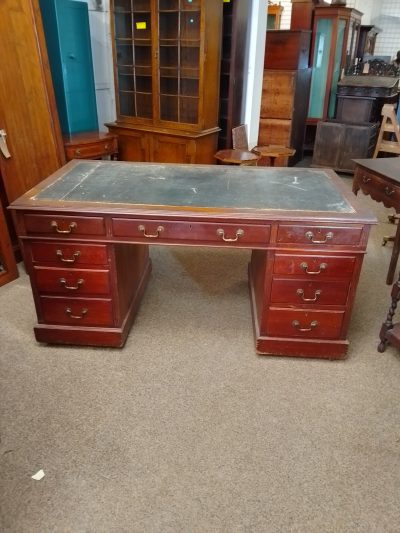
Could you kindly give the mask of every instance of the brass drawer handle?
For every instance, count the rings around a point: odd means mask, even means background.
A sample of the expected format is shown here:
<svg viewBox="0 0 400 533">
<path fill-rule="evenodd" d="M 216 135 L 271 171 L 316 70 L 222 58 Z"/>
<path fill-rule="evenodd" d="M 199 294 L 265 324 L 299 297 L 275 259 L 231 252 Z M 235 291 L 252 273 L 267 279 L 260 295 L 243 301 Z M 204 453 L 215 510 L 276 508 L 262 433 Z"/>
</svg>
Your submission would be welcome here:
<svg viewBox="0 0 400 533">
<path fill-rule="evenodd" d="M 314 235 L 312 231 L 308 231 L 305 233 L 305 237 L 313 243 L 316 244 L 323 244 L 332 239 L 333 237 L 333 232 L 328 232 L 326 235 L 324 240 L 314 240 Z"/>
<path fill-rule="evenodd" d="M 81 313 L 80 315 L 76 315 L 72 314 L 72 312 L 71 308 L 67 307 L 65 310 L 65 312 L 70 318 L 79 320 L 80 319 L 81 319 L 87 314 L 88 310 L 87 308 L 82 308 Z"/>
<path fill-rule="evenodd" d="M 76 149 L 74 153 L 76 154 L 74 155 L 81 155 L 81 150 L 80 149 Z"/>
<path fill-rule="evenodd" d="M 365 175 L 363 175 L 362 180 L 363 183 L 366 184 L 371 181 L 371 178 Z"/>
<path fill-rule="evenodd" d="M 293 320 L 292 322 L 292 326 L 301 332 L 308 332 L 315 328 L 318 324 L 319 323 L 315 320 L 313 320 L 308 328 L 304 328 L 300 327 L 300 324 L 298 320 Z"/>
<path fill-rule="evenodd" d="M 62 234 L 69 234 L 77 227 L 77 223 L 75 222 L 71 222 L 69 225 L 67 230 L 63 230 L 59 229 L 57 221 L 52 221 L 51 224 L 51 226 L 57 233 Z"/>
<path fill-rule="evenodd" d="M 77 290 L 84 282 L 85 281 L 81 278 L 78 279 L 75 286 L 71 286 L 67 285 L 67 282 L 65 278 L 60 278 L 59 281 L 62 286 L 66 289 L 71 290 Z"/>
<path fill-rule="evenodd" d="M 319 266 L 319 270 L 315 271 L 309 271 L 308 268 L 308 264 L 305 262 L 303 262 L 299 265 L 301 269 L 305 271 L 306 274 L 314 275 L 318 275 L 319 274 L 327 268 L 327 264 L 325 263 L 321 263 Z"/>
<path fill-rule="evenodd" d="M 220 228 L 216 230 L 217 237 L 218 236 L 220 236 L 224 242 L 235 242 L 239 240 L 239 238 L 243 236 L 244 234 L 244 230 L 240 229 L 240 228 L 236 230 L 234 238 L 229 238 L 225 237 L 225 234 L 224 229 Z"/>
<path fill-rule="evenodd" d="M 75 263 L 75 262 L 80 255 L 80 251 L 76 251 L 72 254 L 72 258 L 65 258 L 64 259 L 62 250 L 56 250 L 56 255 L 62 262 L 67 263 Z"/>
<path fill-rule="evenodd" d="M 321 290 L 315 290 L 314 297 L 312 298 L 305 298 L 303 289 L 299 288 L 298 290 L 297 288 L 296 294 L 299 295 L 304 302 L 316 302 L 321 293 Z"/>
<path fill-rule="evenodd" d="M 386 186 L 384 190 L 385 194 L 388 196 L 390 196 L 394 194 L 395 193 L 395 189 L 391 188 L 388 186 Z"/>
<path fill-rule="evenodd" d="M 162 226 L 158 226 L 156 229 L 156 233 L 154 234 L 150 234 L 146 233 L 146 229 L 144 225 L 139 225 L 138 228 L 139 231 L 142 232 L 145 237 L 150 238 L 157 238 L 161 235 L 159 234 L 164 231 L 164 227 Z"/>
</svg>

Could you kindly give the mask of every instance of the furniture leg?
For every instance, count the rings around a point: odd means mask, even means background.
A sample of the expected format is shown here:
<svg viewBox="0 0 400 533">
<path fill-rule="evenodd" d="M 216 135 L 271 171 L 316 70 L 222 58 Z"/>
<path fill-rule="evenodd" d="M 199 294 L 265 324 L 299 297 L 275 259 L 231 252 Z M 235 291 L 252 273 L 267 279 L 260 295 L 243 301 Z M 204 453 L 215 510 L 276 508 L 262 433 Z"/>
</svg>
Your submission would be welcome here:
<svg viewBox="0 0 400 533">
<path fill-rule="evenodd" d="M 386 284 L 390 285 L 393 283 L 394 275 L 396 268 L 397 263 L 400 250 L 400 227 L 398 224 L 394 240 L 393 249 L 388 272 L 386 282 Z"/>
</svg>

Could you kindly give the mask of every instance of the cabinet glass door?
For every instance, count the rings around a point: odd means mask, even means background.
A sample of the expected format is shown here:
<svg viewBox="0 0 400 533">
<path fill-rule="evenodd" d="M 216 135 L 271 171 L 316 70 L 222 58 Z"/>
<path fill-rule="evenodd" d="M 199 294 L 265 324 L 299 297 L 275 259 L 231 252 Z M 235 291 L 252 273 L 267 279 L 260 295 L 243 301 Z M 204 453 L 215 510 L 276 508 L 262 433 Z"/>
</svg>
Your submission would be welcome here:
<svg viewBox="0 0 400 533">
<path fill-rule="evenodd" d="M 324 106 L 328 73 L 329 59 L 330 50 L 332 35 L 332 20 L 328 19 L 319 19 L 317 25 L 315 39 L 312 77 L 311 82 L 310 96 L 308 118 L 322 118 L 324 113 Z"/>
<path fill-rule="evenodd" d="M 159 116 L 160 120 L 180 123 L 197 124 L 199 119 L 199 97 L 201 22 L 201 0 L 158 0 L 158 40 Z"/>
<path fill-rule="evenodd" d="M 114 0 L 114 16 L 115 49 L 117 76 L 116 76 L 119 116 L 153 119 L 152 90 L 152 68 L 151 9 L 150 0 Z"/>
</svg>

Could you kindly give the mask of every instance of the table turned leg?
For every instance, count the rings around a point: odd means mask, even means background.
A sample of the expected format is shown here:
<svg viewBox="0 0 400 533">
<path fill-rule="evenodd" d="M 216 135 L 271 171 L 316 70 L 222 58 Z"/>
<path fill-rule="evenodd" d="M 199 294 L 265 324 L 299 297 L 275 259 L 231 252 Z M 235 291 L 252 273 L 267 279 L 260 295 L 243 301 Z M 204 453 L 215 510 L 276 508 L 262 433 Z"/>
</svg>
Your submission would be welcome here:
<svg viewBox="0 0 400 533">
<path fill-rule="evenodd" d="M 387 275 L 386 284 L 390 285 L 393 283 L 394 275 L 396 268 L 400 251 L 400 225 L 397 225 L 396 233 L 394 237 L 392 254 Z"/>
</svg>

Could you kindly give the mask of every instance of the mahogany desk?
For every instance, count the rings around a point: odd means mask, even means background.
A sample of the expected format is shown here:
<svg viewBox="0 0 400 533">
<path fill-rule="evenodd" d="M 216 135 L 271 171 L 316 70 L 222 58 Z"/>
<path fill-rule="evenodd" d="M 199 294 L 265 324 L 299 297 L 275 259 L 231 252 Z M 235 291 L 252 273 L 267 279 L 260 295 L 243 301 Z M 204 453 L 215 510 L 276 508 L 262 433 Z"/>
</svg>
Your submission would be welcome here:
<svg viewBox="0 0 400 533">
<path fill-rule="evenodd" d="M 396 213 L 400 213 L 400 157 L 390 157 L 388 158 L 362 159 L 355 159 L 355 168 L 353 182 L 353 191 L 356 195 L 360 189 L 364 194 L 369 195 L 376 201 L 381 203 L 388 208 L 394 208 Z M 392 285 L 400 250 L 400 225 L 398 224 L 394 239 L 392 255 L 388 270 L 386 282 L 388 285 Z"/>
<path fill-rule="evenodd" d="M 342 185 L 335 173 L 329 170 L 208 165 L 184 165 L 75 160 L 69 163 L 11 205 L 32 287 L 38 322 L 34 329 L 39 342 L 122 347 L 129 332 L 150 274 L 149 244 L 208 246 L 252 249 L 249 271 L 250 294 L 257 353 L 264 354 L 332 358 L 344 358 L 348 346 L 347 333 L 355 294 L 370 227 L 376 221 Z"/>
</svg>

